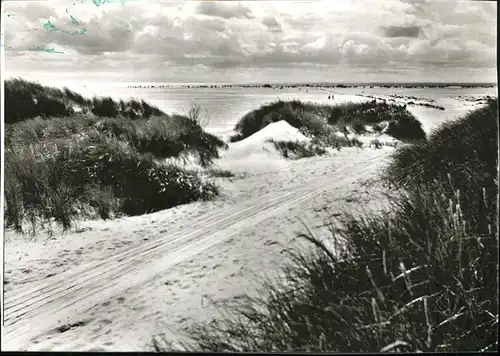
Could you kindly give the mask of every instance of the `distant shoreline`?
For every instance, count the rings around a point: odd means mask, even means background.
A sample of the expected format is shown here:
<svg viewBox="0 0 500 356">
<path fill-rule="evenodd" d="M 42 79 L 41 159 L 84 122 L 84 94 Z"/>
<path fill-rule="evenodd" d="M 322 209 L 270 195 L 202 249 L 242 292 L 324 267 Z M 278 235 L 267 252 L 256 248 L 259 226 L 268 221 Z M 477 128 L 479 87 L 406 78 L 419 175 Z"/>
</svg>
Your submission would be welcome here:
<svg viewBox="0 0 500 356">
<path fill-rule="evenodd" d="M 296 88 L 378 88 L 447 88 L 451 89 L 466 88 L 493 88 L 497 87 L 497 84 L 478 83 L 423 83 L 419 84 L 413 83 L 374 84 L 183 84 L 177 83 L 175 84 L 155 84 L 133 85 L 127 85 L 127 88 L 264 88 L 273 89 Z"/>
</svg>

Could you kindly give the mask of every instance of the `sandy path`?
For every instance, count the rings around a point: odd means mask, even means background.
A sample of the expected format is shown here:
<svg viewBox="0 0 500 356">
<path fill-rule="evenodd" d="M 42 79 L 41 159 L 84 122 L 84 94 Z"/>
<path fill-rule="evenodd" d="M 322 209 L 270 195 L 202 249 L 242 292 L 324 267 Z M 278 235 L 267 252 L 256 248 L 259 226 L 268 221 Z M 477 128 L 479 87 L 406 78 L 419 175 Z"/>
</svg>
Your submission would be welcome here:
<svg viewBox="0 0 500 356">
<path fill-rule="evenodd" d="M 335 156 L 294 161 L 295 171 L 281 169 L 263 174 L 255 174 L 228 186 L 227 195 L 221 201 L 190 205 L 150 215 L 106 223 L 107 228 L 96 228 L 67 238 L 80 243 L 80 254 L 70 254 L 77 249 L 54 244 L 39 248 L 32 256 L 38 256 L 51 249 L 60 251 L 42 259 L 29 256 L 23 260 L 6 258 L 6 270 L 10 271 L 13 282 L 5 292 L 4 338 L 2 350 L 88 350 L 93 347 L 115 350 L 144 350 L 154 333 L 179 329 L 195 319 L 208 318 L 212 313 L 207 309 L 208 299 L 220 301 L 254 289 L 249 280 L 250 275 L 277 269 L 283 249 L 292 246 L 296 230 L 301 230 L 300 218 L 305 219 L 313 225 L 320 225 L 326 217 L 317 210 L 326 204 L 342 206 L 356 192 L 363 190 L 361 182 L 374 176 L 392 149 L 386 148 L 379 150 L 347 149 Z M 61 263 L 61 252 L 67 250 L 62 268 L 55 268 L 55 262 Z M 186 217 L 171 218 L 177 212 L 191 211 Z M 33 268 L 36 273 L 27 274 L 18 272 L 27 267 Z M 6 246 L 6 256 L 15 254 Z M 367 192 L 360 192 L 364 198 Z"/>
</svg>

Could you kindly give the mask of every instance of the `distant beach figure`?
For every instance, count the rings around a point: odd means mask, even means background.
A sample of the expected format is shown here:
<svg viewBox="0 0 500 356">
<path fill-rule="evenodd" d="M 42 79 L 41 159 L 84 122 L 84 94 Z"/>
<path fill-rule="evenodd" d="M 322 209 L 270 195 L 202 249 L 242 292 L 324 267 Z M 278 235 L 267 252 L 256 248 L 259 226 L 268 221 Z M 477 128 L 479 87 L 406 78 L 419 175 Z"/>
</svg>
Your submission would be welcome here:
<svg viewBox="0 0 500 356">
<path fill-rule="evenodd" d="M 328 99 L 330 99 L 330 95 L 329 94 Z"/>
<path fill-rule="evenodd" d="M 331 97 L 332 101 L 334 99 L 334 95 L 332 93 Z"/>
</svg>

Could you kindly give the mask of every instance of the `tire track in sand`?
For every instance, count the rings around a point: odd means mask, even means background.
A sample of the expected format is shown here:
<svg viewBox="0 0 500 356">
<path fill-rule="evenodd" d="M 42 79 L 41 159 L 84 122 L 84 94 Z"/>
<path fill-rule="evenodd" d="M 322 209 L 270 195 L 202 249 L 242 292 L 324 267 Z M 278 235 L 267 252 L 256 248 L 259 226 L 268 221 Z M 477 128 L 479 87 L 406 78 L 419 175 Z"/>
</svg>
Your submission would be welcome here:
<svg viewBox="0 0 500 356">
<path fill-rule="evenodd" d="M 190 227 L 191 232 L 185 233 L 186 229 L 178 228 L 175 234 L 167 240 L 157 239 L 147 244 L 141 245 L 134 249 L 117 254 L 107 261 L 61 274 L 56 282 L 42 283 L 42 286 L 28 287 L 22 292 L 11 295 L 13 291 L 5 295 L 5 336 L 8 348 L 17 348 L 22 344 L 56 326 L 58 322 L 66 317 L 81 313 L 124 290 L 148 281 L 172 266 L 236 234 L 243 229 L 250 227 L 276 214 L 289 206 L 310 198 L 332 185 L 332 176 L 315 178 L 309 184 L 305 184 L 273 197 L 229 215 L 230 207 L 201 218 L 196 224 Z M 350 178 L 346 166 L 336 172 L 333 185 L 340 185 L 344 180 Z M 375 159 L 372 157 L 356 164 L 365 164 Z M 73 281 L 68 283 L 69 277 L 73 277 Z M 24 325 L 18 322 L 22 320 Z"/>
</svg>

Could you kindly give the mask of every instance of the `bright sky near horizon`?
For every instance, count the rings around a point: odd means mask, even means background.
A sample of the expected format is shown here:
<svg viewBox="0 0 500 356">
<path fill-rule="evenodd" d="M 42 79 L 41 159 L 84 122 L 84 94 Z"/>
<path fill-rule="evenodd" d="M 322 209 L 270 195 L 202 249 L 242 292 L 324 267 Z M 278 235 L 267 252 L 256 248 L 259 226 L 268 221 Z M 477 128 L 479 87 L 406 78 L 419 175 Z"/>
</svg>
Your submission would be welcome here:
<svg viewBox="0 0 500 356">
<path fill-rule="evenodd" d="M 6 77 L 19 76 L 29 80 L 71 82 L 171 82 L 180 83 L 223 82 L 228 83 L 277 82 L 496 82 L 497 37 L 496 2 L 465 1 L 377 0 L 347 1 L 202 1 L 94 0 L 55 0 L 41 1 L 5 0 L 2 12 L 2 19 Z"/>
</svg>

